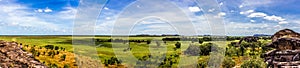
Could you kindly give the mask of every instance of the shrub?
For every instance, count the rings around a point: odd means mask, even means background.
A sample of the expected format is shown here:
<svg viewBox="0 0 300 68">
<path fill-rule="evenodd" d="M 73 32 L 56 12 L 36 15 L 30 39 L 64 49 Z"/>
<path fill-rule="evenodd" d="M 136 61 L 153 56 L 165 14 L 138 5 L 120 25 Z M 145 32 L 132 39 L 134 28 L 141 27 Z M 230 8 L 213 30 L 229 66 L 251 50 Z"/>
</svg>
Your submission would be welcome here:
<svg viewBox="0 0 300 68">
<path fill-rule="evenodd" d="M 149 44 L 151 43 L 151 40 L 148 40 L 146 41 L 148 45 Z"/>
<path fill-rule="evenodd" d="M 46 49 L 50 49 L 53 50 L 54 46 L 52 45 L 46 45 L 45 47 Z"/>
<path fill-rule="evenodd" d="M 58 50 L 60 48 L 57 46 L 55 46 L 55 50 Z"/>
<path fill-rule="evenodd" d="M 225 68 L 233 68 L 234 67 L 236 63 L 234 61 L 231 57 L 225 57 L 222 63 L 222 67 Z"/>
<path fill-rule="evenodd" d="M 180 48 L 181 47 L 181 43 L 179 42 L 178 42 L 175 44 L 176 48 Z"/>
<path fill-rule="evenodd" d="M 212 51 L 211 48 L 213 45 L 212 43 L 206 43 L 201 45 L 200 44 L 201 53 L 199 54 L 204 55 L 210 55 L 208 54 Z"/>
<path fill-rule="evenodd" d="M 198 61 L 197 68 L 206 68 L 208 64 L 209 57 L 204 57 L 202 58 Z"/>
<path fill-rule="evenodd" d="M 63 68 L 69 68 L 71 67 L 67 64 L 65 64 Z"/>
<path fill-rule="evenodd" d="M 251 59 L 246 61 L 245 61 L 241 64 L 241 68 L 265 68 L 266 67 L 264 62 L 262 60 L 256 59 Z"/>
<path fill-rule="evenodd" d="M 66 55 L 64 53 L 61 57 L 61 60 L 65 61 L 66 57 Z"/>
</svg>

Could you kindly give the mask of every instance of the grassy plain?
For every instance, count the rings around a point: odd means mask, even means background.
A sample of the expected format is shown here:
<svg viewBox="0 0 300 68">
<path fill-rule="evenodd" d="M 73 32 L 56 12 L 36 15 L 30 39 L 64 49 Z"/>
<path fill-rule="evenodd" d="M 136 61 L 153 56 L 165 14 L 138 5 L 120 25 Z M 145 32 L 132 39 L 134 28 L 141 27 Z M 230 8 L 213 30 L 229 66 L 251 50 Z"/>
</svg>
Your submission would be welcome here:
<svg viewBox="0 0 300 68">
<path fill-rule="evenodd" d="M 121 52 L 120 54 L 124 54 L 120 56 L 117 57 L 126 57 L 130 56 L 138 58 L 141 58 L 148 55 L 153 54 L 157 54 L 157 56 L 165 54 L 168 56 L 174 54 L 178 54 L 180 55 L 182 59 L 189 57 L 195 58 L 199 60 L 202 60 L 200 59 L 207 56 L 189 56 L 183 55 L 182 51 L 185 51 L 192 42 L 190 41 L 179 41 L 181 44 L 181 49 L 173 49 L 176 47 L 174 46 L 177 41 L 167 41 L 166 43 L 162 42 L 158 42 L 162 45 L 159 47 L 157 47 L 155 42 L 152 41 L 149 45 L 145 42 L 137 43 L 133 42 L 127 43 L 118 43 L 114 46 L 113 47 L 111 42 L 102 42 L 92 46 L 89 44 L 81 43 L 80 41 L 85 41 L 89 39 L 109 39 L 112 37 L 108 36 L 84 37 L 61 36 L 60 36 L 0 36 L 0 40 L 11 41 L 15 41 L 24 45 L 28 45 L 30 47 L 24 47 L 24 51 L 25 50 L 29 52 L 33 48 L 37 51 L 43 53 L 47 53 L 45 54 L 41 54 L 40 56 L 36 56 L 34 57 L 40 61 L 40 62 L 44 62 L 47 66 L 53 66 L 53 64 L 57 65 L 59 67 L 63 67 L 67 66 L 71 68 L 78 66 L 82 66 L 75 63 L 79 63 L 74 60 L 76 59 L 74 53 L 79 54 L 82 56 L 85 56 L 92 57 L 91 60 L 94 57 L 98 57 L 102 63 L 100 64 L 104 64 L 106 60 L 116 56 L 115 54 L 119 54 L 115 52 Z M 129 40 L 149 40 L 158 39 L 160 40 L 166 37 L 130 37 Z M 51 50 L 44 48 L 47 45 L 52 45 L 57 46 L 61 48 L 65 48 L 65 50 Z M 248 57 L 233 57 L 238 66 L 244 59 L 242 58 L 250 58 Z M 47 52 L 51 52 L 49 51 L 57 51 L 60 53 L 59 54 L 52 56 L 48 56 Z M 232 41 L 228 41 L 225 43 L 216 43 L 219 44 L 226 44 L 225 48 L 231 42 L 236 42 L 239 40 L 234 40 Z M 123 62 L 122 60 L 122 65 L 131 66 L 130 64 L 125 62 L 130 62 L 125 60 Z M 63 54 L 67 55 L 65 60 L 64 61 L 60 60 L 62 55 L 65 55 Z M 80 40 L 75 42 L 80 42 L 79 44 L 73 44 L 71 42 L 75 40 Z M 130 48 L 133 48 L 129 51 L 125 51 L 126 48 L 128 48 L 128 43 Z M 196 42 L 192 44 L 196 45 L 202 45 L 200 44 Z M 173 67 L 177 67 L 178 63 L 177 63 L 173 65 Z M 183 67 L 186 64 L 190 64 L 188 63 L 183 63 Z M 269 42 L 271 41 L 267 41 L 261 40 L 265 42 Z M 180 61 L 176 59 L 175 61 L 181 62 Z M 250 52 L 250 49 L 247 51 L 245 52 Z M 207 43 L 209 42 L 205 42 L 203 43 Z M 148 48 L 151 47 L 150 49 Z M 75 49 L 76 51 L 73 50 Z"/>
</svg>

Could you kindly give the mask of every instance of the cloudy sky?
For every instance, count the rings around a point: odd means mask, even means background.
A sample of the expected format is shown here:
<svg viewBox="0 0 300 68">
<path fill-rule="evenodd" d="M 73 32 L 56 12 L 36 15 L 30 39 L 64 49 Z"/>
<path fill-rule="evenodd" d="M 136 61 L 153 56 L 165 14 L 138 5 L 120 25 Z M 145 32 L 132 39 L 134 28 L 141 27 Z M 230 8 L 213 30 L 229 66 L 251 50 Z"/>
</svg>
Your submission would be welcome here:
<svg viewBox="0 0 300 68">
<path fill-rule="evenodd" d="M 219 8 L 203 9 L 210 6 L 203 6 L 203 4 L 209 4 L 211 3 L 203 2 L 197 2 L 193 0 L 139 0 L 141 1 L 133 0 L 107 0 L 102 6 L 96 9 L 102 10 L 100 14 L 96 12 L 89 12 L 92 14 L 97 15 L 96 17 L 95 25 L 91 26 L 91 25 L 79 28 L 86 31 L 92 30 L 96 35 L 110 35 L 114 33 L 114 31 L 120 31 L 128 29 L 130 34 L 178 34 L 180 31 L 193 32 L 200 35 L 206 34 L 210 34 L 214 31 L 216 31 L 214 25 L 219 25 L 224 26 L 223 32 L 224 30 L 226 35 L 242 35 L 265 34 L 272 34 L 281 29 L 288 28 L 300 32 L 299 26 L 300 24 L 300 9 L 299 0 L 217 0 L 217 4 L 211 4 L 219 6 Z M 75 26 L 73 25 L 75 21 L 82 20 L 81 17 L 77 17 L 84 15 L 77 10 L 80 6 L 86 4 L 79 0 L 0 0 L 0 29 L 1 27 L 0 35 L 72 35 L 74 31 Z M 206 17 L 215 17 L 221 17 L 224 24 L 215 24 Z M 208 14 L 205 12 L 213 12 L 218 10 L 218 13 L 214 15 Z M 87 8 L 86 13 L 90 10 L 86 7 L 80 7 L 83 9 Z M 182 28 L 173 28 L 178 26 Z M 133 26 L 128 24 L 135 24 Z M 89 2 L 94 2 L 90 0 Z"/>
</svg>

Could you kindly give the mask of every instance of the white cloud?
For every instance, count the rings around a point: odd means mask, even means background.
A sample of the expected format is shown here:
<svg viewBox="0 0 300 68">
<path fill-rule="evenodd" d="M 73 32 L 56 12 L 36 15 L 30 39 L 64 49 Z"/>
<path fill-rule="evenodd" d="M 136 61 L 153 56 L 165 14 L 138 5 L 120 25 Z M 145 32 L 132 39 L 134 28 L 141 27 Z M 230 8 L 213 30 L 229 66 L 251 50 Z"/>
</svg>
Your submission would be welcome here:
<svg viewBox="0 0 300 68">
<path fill-rule="evenodd" d="M 53 11 L 54 10 L 48 8 L 48 7 L 44 9 L 38 9 L 33 11 L 41 13 L 44 12 L 48 13 Z"/>
<path fill-rule="evenodd" d="M 249 14 L 254 12 L 254 10 L 248 10 L 244 12 L 240 12 L 240 14 Z"/>
<path fill-rule="evenodd" d="M 104 7 L 105 10 L 109 10 L 109 8 L 108 7 Z"/>
<path fill-rule="evenodd" d="M 275 16 L 275 15 L 270 16 L 264 13 L 260 12 L 256 12 L 253 10 L 247 10 L 249 11 L 241 12 L 240 13 L 240 14 L 249 15 L 246 17 L 252 18 L 256 17 L 257 18 L 262 18 L 266 20 L 278 22 L 278 24 L 286 24 L 289 22 L 285 21 L 285 19 L 279 16 Z"/>
<path fill-rule="evenodd" d="M 47 7 L 44 11 L 44 12 L 49 13 L 47 12 L 52 12 L 52 10 Z"/>
<path fill-rule="evenodd" d="M 238 7 L 241 8 L 245 6 L 241 5 Z"/>
<path fill-rule="evenodd" d="M 195 6 L 196 7 L 189 7 L 188 9 L 192 12 L 198 12 L 202 10 L 200 8 Z"/>
<path fill-rule="evenodd" d="M 39 9 L 35 10 L 35 12 L 43 12 L 43 10 L 42 9 Z"/>
<path fill-rule="evenodd" d="M 225 16 L 227 14 L 223 12 L 219 12 L 221 13 L 218 13 L 218 16 L 222 17 L 220 16 Z"/>
<path fill-rule="evenodd" d="M 256 13 L 252 13 L 246 17 L 252 17 L 250 18 L 255 17 L 263 17 L 267 16 L 267 14 L 260 12 L 254 12 Z"/>
<path fill-rule="evenodd" d="M 218 5 L 222 6 L 223 4 L 223 2 L 222 2 Z"/>
<path fill-rule="evenodd" d="M 280 21 L 279 24 L 287 24 L 289 22 L 285 21 Z"/>
<path fill-rule="evenodd" d="M 209 9 L 208 12 L 214 12 L 216 10 L 214 9 Z"/>
<path fill-rule="evenodd" d="M 0 32 L 0 33 L 5 34 L 57 34 L 55 33 L 64 34 L 59 32 L 65 32 L 69 27 L 65 25 L 64 24 L 69 22 L 65 21 L 59 17 L 57 16 L 61 14 L 50 14 L 52 15 L 46 14 L 38 14 L 31 12 L 33 11 L 27 11 L 33 8 L 27 7 L 28 6 L 18 4 L 13 1 L 8 1 L 7 4 L 0 4 L 0 18 L 1 24 L 6 25 L 0 27 L 5 27 L 8 32 Z M 43 9 L 36 9 L 38 10 L 33 10 L 36 12 L 44 12 Z M 11 31 L 18 31 L 16 32 L 9 32 Z M 50 10 L 45 11 L 48 12 L 50 12 Z M 67 30 L 67 32 L 71 32 L 69 31 Z M 65 23 L 60 23 L 63 22 Z"/>
<path fill-rule="evenodd" d="M 257 22 L 254 20 L 250 20 L 250 22 Z"/>
<path fill-rule="evenodd" d="M 284 21 L 286 19 L 282 19 L 284 18 L 277 16 L 273 15 L 271 16 L 265 16 L 264 19 L 274 21 Z"/>
</svg>

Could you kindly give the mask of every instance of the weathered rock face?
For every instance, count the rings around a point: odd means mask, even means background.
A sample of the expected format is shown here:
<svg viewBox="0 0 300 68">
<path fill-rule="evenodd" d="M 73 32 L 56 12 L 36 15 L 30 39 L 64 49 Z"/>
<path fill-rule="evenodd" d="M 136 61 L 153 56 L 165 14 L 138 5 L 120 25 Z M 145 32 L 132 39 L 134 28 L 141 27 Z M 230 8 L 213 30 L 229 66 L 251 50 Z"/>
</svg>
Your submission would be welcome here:
<svg viewBox="0 0 300 68">
<path fill-rule="evenodd" d="M 298 38 L 299 39 L 300 38 L 300 34 L 293 31 L 293 30 L 288 29 L 284 29 L 282 30 L 281 30 L 277 32 L 273 35 L 272 35 L 271 39 L 272 37 L 272 41 L 275 41 L 280 38 Z"/>
<path fill-rule="evenodd" d="M 293 31 L 289 29 L 285 29 L 277 32 L 271 37 L 273 42 L 266 46 L 269 47 L 275 48 L 275 50 L 270 51 L 266 53 L 265 54 L 265 61 L 268 63 L 269 67 L 276 67 L 274 68 L 281 67 L 288 67 L 299 66 L 300 64 L 300 34 Z"/>
<path fill-rule="evenodd" d="M 13 42 L 8 42 L 0 40 L 0 67 L 5 68 L 48 68 L 43 64 L 41 63 L 32 56 L 33 55 L 22 50 L 18 44 L 19 43 Z"/>
</svg>

